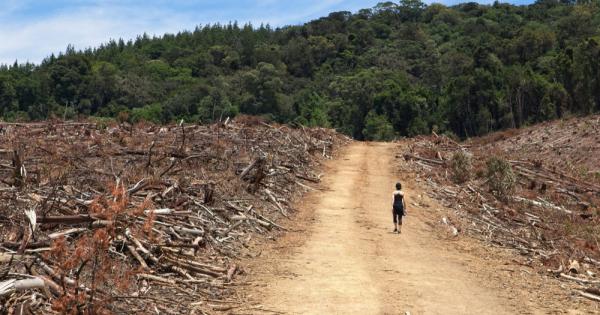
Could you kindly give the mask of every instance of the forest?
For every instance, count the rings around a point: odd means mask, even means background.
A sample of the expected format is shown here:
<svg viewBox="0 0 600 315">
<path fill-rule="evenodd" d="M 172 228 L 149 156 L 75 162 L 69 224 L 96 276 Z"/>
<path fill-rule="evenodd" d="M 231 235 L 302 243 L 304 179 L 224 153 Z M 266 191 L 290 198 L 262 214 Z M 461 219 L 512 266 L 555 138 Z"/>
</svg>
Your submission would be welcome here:
<svg viewBox="0 0 600 315">
<path fill-rule="evenodd" d="M 61 54 L 49 56 L 39 64 L 17 63 L 0 66 L 0 121 L 33 121 L 57 118 L 111 117 L 120 121 L 166 123 L 182 119 L 191 123 L 209 123 L 242 114 L 262 116 L 264 120 L 298 125 L 331 127 L 360 140 L 385 140 L 434 132 L 464 138 L 482 135 L 492 131 L 518 127 L 567 116 L 586 115 L 600 110 L 600 1 L 540 0 L 531 5 L 519 6 L 496 2 L 491 5 L 468 3 L 452 6 L 424 3 L 418 0 L 404 0 L 398 2 L 385 2 L 357 12 L 336 12 L 301 25 L 280 27 L 227 24 L 200 25 L 193 30 L 159 36 L 141 35 L 131 40 L 120 39 L 82 50 L 69 46 Z"/>
</svg>

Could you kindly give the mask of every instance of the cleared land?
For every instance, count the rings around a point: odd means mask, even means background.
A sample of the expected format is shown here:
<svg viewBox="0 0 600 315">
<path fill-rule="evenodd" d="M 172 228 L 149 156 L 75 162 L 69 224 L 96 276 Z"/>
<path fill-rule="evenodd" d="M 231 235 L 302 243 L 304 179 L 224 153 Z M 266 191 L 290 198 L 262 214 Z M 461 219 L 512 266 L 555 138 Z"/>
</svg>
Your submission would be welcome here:
<svg viewBox="0 0 600 315">
<path fill-rule="evenodd" d="M 407 311 L 417 314 L 510 314 L 523 309 L 511 300 L 501 296 L 481 282 L 468 266 L 475 263 L 473 258 L 447 248 L 447 244 L 439 240 L 428 225 L 421 206 L 408 206 L 409 215 L 405 219 L 404 231 L 400 235 L 391 233 L 390 189 L 398 179 L 396 172 L 394 155 L 396 144 L 376 144 L 354 143 L 345 150 L 343 158 L 333 163 L 324 184 L 327 190 L 313 194 L 309 207 L 314 208 L 314 220 L 309 235 L 302 246 L 286 253 L 277 253 L 265 259 L 272 260 L 267 270 L 274 276 L 261 280 L 267 283 L 263 298 L 265 308 L 292 314 L 399 314 Z M 414 202 L 421 193 L 410 180 L 405 182 L 408 203 Z"/>
<path fill-rule="evenodd" d="M 58 314 L 76 306 L 96 313 L 100 304 L 106 311 L 212 313 L 248 314 L 267 313 L 311 314 L 583 314 L 598 313 L 598 303 L 589 299 L 600 296 L 597 277 L 600 256 L 598 249 L 598 136 L 598 116 L 503 132 L 462 144 L 438 135 L 403 140 L 397 143 L 351 143 L 338 152 L 337 147 L 349 141 L 329 130 L 293 129 L 250 121 L 208 126 L 100 126 L 88 123 L 8 125 L 1 130 L 7 141 L 0 144 L 0 201 L 1 242 L 0 269 L 2 312 L 32 311 Z M 498 198 L 491 190 L 485 169 L 489 156 L 503 157 L 516 173 L 511 198 Z M 401 236 L 391 232 L 391 190 L 398 179 L 403 182 L 407 196 L 408 212 Z M 461 183 L 454 182 L 452 160 L 457 151 L 472 155 L 472 175 Z M 47 288 L 17 288 L 15 282 L 32 276 Z M 336 158 L 319 167 L 323 158 Z"/>
<path fill-rule="evenodd" d="M 552 167 L 554 161 L 577 164 L 583 154 L 597 149 L 596 135 L 590 131 L 597 127 L 597 116 L 585 119 L 547 124 L 534 128 L 494 135 L 464 144 L 458 144 L 444 137 L 434 136 L 407 140 L 394 144 L 372 143 L 353 143 L 343 150 L 340 158 L 328 164 L 321 190 L 314 192 L 299 205 L 300 214 L 293 226 L 294 232 L 264 250 L 261 257 L 248 264 L 254 275 L 249 280 L 259 288 L 252 291 L 250 301 L 261 304 L 257 309 L 294 314 L 395 314 L 407 312 L 414 314 L 585 314 L 598 312 L 597 304 L 582 295 L 596 294 L 595 265 L 597 249 L 584 241 L 582 227 L 596 228 L 596 196 L 593 190 L 596 182 L 590 172 L 574 174 L 573 169 Z M 457 150 L 470 151 L 474 156 L 474 174 L 491 155 L 514 159 L 517 180 L 513 193 L 515 197 L 549 201 L 538 206 L 525 203 L 521 200 L 496 201 L 482 175 L 475 175 L 467 183 L 456 184 L 451 181 L 450 159 Z M 397 179 L 405 183 L 409 213 L 401 235 L 391 234 L 390 194 Z M 548 169 L 537 165 L 541 150 L 546 150 Z M 584 164 L 589 169 L 598 166 L 598 160 L 589 155 Z M 557 132 L 557 141 L 546 143 L 545 135 L 550 131 Z M 567 199 L 559 195 L 560 191 L 569 191 L 573 196 Z M 569 140 L 569 135 L 582 133 L 578 141 Z M 577 261 L 577 270 L 569 270 L 573 261 Z M 569 231 L 565 226 L 580 226 Z M 524 149 L 535 145 L 538 149 Z M 570 153 L 561 155 L 557 150 Z"/>
<path fill-rule="evenodd" d="M 328 157 L 347 139 L 327 129 L 296 129 L 266 124 L 257 119 L 242 117 L 225 123 L 210 125 L 174 125 L 170 126 L 49 122 L 30 124 L 0 124 L 0 273 L 0 313 L 67 313 L 108 313 L 127 314 L 212 312 L 226 309 L 239 273 L 236 261 L 249 254 L 246 244 L 252 241 L 262 242 L 281 227 L 275 221 L 291 214 L 289 204 L 310 186 L 319 180 L 314 171 L 319 162 Z M 34 283 L 23 281 L 33 277 Z"/>
</svg>

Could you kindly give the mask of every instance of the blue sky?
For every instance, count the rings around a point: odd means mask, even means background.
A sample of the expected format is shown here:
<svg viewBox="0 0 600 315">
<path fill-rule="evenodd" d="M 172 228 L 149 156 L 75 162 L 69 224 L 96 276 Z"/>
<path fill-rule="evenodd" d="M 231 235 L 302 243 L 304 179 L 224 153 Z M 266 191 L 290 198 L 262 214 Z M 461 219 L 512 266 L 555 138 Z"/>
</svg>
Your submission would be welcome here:
<svg viewBox="0 0 600 315">
<path fill-rule="evenodd" d="M 113 38 L 130 39 L 141 33 L 155 34 L 172 33 L 182 30 L 192 30 L 195 26 L 209 23 L 237 21 L 241 24 L 248 22 L 255 24 L 266 23 L 276 26 L 302 23 L 328 14 L 333 11 L 347 10 L 355 12 L 359 9 L 372 7 L 382 0 L 169 0 L 13 0 L 0 0 L 0 64 L 29 61 L 37 63 L 52 52 L 56 53 L 65 49 L 68 44 L 74 45 L 76 49 L 96 46 Z M 456 3 L 457 0 L 438 1 L 448 4 Z"/>
</svg>

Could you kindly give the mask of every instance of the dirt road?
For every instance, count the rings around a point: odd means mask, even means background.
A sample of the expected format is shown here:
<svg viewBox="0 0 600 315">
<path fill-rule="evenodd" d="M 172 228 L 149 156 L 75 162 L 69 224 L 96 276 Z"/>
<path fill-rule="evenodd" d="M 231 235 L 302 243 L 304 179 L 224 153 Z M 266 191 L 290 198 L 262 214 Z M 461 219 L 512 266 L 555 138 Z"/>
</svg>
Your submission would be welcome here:
<svg viewBox="0 0 600 315">
<path fill-rule="evenodd" d="M 412 314 L 504 314 L 515 313 L 515 302 L 484 285 L 468 267 L 470 261 L 442 244 L 422 217 L 420 208 L 410 205 L 422 192 L 414 191 L 410 182 L 406 182 L 408 213 L 401 235 L 392 234 L 391 195 L 395 182 L 403 176 L 396 173 L 395 144 L 379 144 L 355 143 L 348 147 L 340 159 L 332 162 L 324 180 L 324 190 L 313 193 L 302 206 L 314 208 L 314 222 L 303 222 L 308 231 L 300 246 L 284 254 L 279 253 L 265 260 L 266 268 L 262 281 L 268 283 L 259 292 L 264 308 L 290 314 L 404 314 L 408 311 Z M 517 312 L 523 313 L 521 306 Z"/>
</svg>

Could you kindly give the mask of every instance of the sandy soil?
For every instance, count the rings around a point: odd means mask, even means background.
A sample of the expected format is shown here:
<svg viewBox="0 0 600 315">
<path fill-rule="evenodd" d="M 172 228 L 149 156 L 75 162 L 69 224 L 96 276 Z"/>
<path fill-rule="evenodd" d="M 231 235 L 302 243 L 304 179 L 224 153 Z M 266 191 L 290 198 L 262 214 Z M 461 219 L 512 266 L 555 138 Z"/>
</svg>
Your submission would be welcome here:
<svg viewBox="0 0 600 315">
<path fill-rule="evenodd" d="M 308 314 L 518 314 L 580 313 L 573 308 L 559 306 L 560 298 L 544 302 L 548 294 L 554 295 L 554 287 L 543 288 L 544 294 L 533 293 L 544 283 L 537 280 L 541 277 L 521 266 L 511 255 L 494 248 L 485 248 L 481 243 L 470 239 L 450 240 L 439 235 L 439 228 L 432 224 L 432 210 L 441 207 L 433 200 L 427 199 L 409 174 L 398 174 L 395 155 L 398 145 L 378 143 L 353 143 L 342 152 L 341 157 L 328 165 L 321 190 L 312 193 L 299 204 L 300 210 L 295 220 L 288 223 L 295 231 L 265 248 L 261 255 L 247 265 L 252 274 L 250 282 L 256 285 L 250 289 L 250 298 L 261 304 L 253 310 L 263 310 L 267 313 Z M 408 212 L 401 234 L 392 234 L 391 193 L 397 180 L 404 182 Z"/>
</svg>

